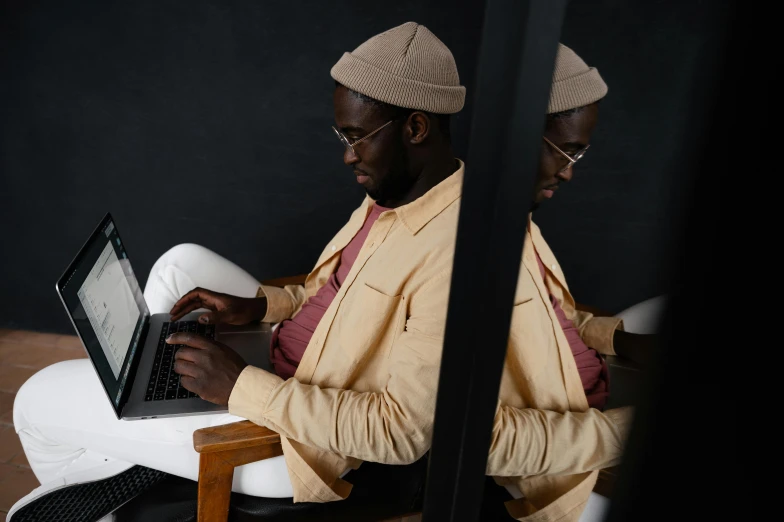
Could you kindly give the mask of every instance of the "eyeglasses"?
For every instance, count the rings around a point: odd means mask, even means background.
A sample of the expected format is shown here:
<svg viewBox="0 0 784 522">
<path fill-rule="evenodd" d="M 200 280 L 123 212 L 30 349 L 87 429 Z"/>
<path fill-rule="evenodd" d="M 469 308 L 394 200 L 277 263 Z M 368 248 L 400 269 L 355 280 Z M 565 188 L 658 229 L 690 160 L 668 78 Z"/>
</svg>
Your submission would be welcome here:
<svg viewBox="0 0 784 522">
<path fill-rule="evenodd" d="M 352 154 L 358 155 L 353 147 L 371 137 L 395 121 L 396 120 L 390 120 L 384 124 L 363 137 L 361 138 L 352 140 L 352 139 L 347 137 L 334 126 L 331 127 L 337 136 L 346 148 L 351 151 Z"/>
<path fill-rule="evenodd" d="M 544 141 L 552 147 L 559 153 L 568 160 L 568 163 L 562 168 L 558 172 L 558 174 L 563 173 L 571 167 L 584 156 L 590 145 L 587 145 L 583 148 L 579 150 L 572 156 L 568 154 L 563 151 L 557 146 L 547 138 L 543 136 Z"/>
</svg>

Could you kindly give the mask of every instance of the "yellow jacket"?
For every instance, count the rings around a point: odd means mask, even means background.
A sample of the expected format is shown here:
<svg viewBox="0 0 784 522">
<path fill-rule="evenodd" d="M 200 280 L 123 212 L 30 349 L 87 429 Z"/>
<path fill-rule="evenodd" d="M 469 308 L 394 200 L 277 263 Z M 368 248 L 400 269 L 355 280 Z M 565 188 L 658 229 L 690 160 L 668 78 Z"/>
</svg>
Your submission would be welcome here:
<svg viewBox="0 0 784 522">
<path fill-rule="evenodd" d="M 348 495 L 352 486 L 339 476 L 364 461 L 404 464 L 416 461 L 430 449 L 437 386 L 464 167 L 461 161 L 458 171 L 412 203 L 381 214 L 371 230 L 349 274 L 313 334 L 294 378 L 286 380 L 258 368 L 248 366 L 239 377 L 229 400 L 229 412 L 279 432 L 296 501 L 339 501 Z M 620 321 L 577 312 L 559 267 L 534 224 L 525 247 L 487 469 L 499 482 L 514 481 L 527 498 L 509 503 L 509 509 L 517 518 L 536 513 L 530 520 L 577 520 L 596 480 L 597 470 L 619 462 L 628 412 L 589 410 L 570 349 L 547 297 L 547 287 L 561 301 L 565 313 L 576 323 L 587 344 L 605 353 L 612 353 L 612 334 Z M 322 253 L 303 286 L 261 287 L 258 294 L 268 297 L 267 322 L 279 322 L 296 314 L 307 299 L 320 289 L 335 270 L 342 250 L 360 229 L 374 202 L 367 197 Z M 547 282 L 542 281 L 531 248 L 532 242 L 548 269 Z"/>
</svg>

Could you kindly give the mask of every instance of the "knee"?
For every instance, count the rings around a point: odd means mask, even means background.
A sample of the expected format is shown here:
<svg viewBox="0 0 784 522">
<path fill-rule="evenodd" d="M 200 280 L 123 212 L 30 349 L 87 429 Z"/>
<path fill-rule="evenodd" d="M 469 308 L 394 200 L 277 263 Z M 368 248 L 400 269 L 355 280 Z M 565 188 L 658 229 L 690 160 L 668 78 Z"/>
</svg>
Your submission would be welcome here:
<svg viewBox="0 0 784 522">
<path fill-rule="evenodd" d="M 158 258 L 150 272 L 150 280 L 152 276 L 159 275 L 168 266 L 181 266 L 186 260 L 203 257 L 207 253 L 211 253 L 210 250 L 200 245 L 191 243 L 179 244 L 171 248 Z"/>
<path fill-rule="evenodd" d="M 200 245 L 191 243 L 182 243 L 171 248 L 167 251 L 156 261 L 155 265 L 177 265 L 179 260 L 185 260 L 195 258 L 211 252 L 210 250 Z"/>
</svg>

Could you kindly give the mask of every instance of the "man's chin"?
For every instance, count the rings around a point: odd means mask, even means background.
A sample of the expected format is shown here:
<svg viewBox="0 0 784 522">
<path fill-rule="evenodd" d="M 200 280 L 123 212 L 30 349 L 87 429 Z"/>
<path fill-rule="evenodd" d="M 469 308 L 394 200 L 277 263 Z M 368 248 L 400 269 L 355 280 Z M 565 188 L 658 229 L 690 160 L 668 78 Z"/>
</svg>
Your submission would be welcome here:
<svg viewBox="0 0 784 522">
<path fill-rule="evenodd" d="M 381 194 L 380 194 L 373 188 L 365 188 L 366 193 L 369 197 L 375 201 L 379 201 L 380 197 L 381 199 Z"/>
<path fill-rule="evenodd" d="M 544 200 L 545 198 L 541 195 L 541 191 L 537 191 L 537 193 L 530 205 L 530 210 L 528 211 L 532 212 L 538 209 Z"/>
</svg>

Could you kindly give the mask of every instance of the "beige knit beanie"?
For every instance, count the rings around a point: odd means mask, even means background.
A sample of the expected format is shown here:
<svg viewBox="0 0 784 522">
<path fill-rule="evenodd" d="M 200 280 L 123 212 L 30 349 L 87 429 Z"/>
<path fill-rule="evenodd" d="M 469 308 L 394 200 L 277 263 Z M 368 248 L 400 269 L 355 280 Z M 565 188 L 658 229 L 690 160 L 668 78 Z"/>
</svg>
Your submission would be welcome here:
<svg viewBox="0 0 784 522">
<path fill-rule="evenodd" d="M 592 104 L 605 96 L 608 90 L 607 86 L 596 68 L 589 67 L 573 50 L 559 43 L 555 65 L 549 103 L 547 113 L 552 114 Z"/>
<path fill-rule="evenodd" d="M 414 22 L 408 22 L 371 38 L 349 53 L 345 53 L 331 69 L 332 78 L 352 90 L 377 100 L 397 106 L 441 114 L 456 113 L 463 108 L 465 96 L 465 87 L 461 86 L 455 61 L 449 49 L 427 28 Z"/>
</svg>

